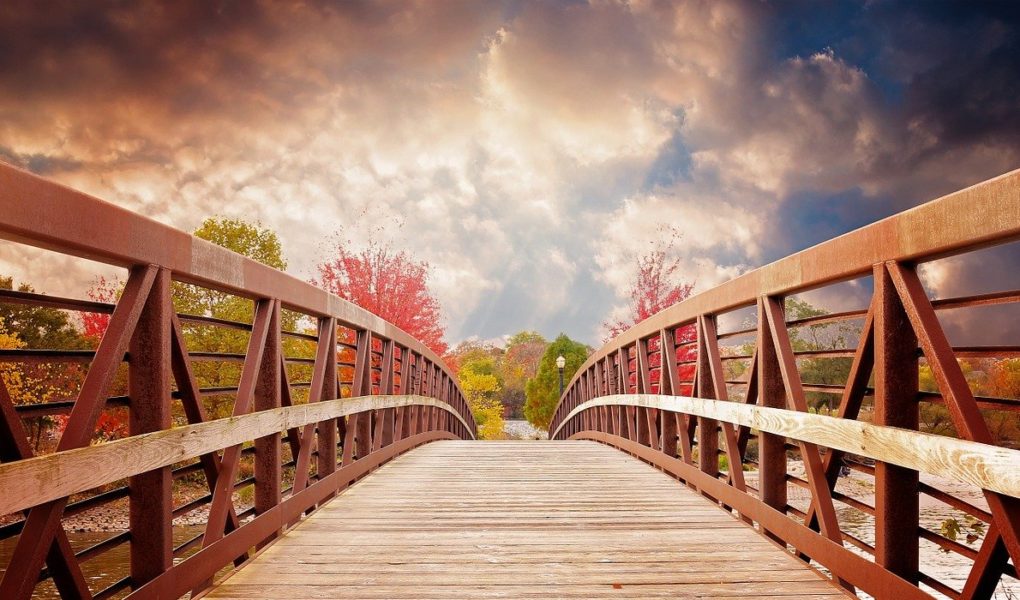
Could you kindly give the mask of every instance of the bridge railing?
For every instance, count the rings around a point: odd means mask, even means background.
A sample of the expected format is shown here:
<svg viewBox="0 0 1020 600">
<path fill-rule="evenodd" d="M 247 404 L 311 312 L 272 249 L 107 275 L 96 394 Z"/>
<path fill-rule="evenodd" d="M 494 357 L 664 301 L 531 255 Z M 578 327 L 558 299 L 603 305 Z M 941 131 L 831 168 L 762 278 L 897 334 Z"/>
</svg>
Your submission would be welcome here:
<svg viewBox="0 0 1020 600">
<path fill-rule="evenodd" d="M 149 219 L 11 167 L 0 165 L 0 238 L 15 242 L 2 248 L 36 247 L 52 253 L 43 258 L 78 257 L 125 269 L 126 281 L 115 303 L 0 289 L 0 306 L 17 319 L 58 312 L 100 320 L 104 333 L 91 345 L 43 347 L 15 343 L 0 347 L 0 540 L 0 598 L 23 599 L 52 586 L 65 598 L 151 597 L 172 598 L 203 589 L 222 568 L 240 564 L 298 520 L 370 470 L 402 452 L 435 439 L 473 439 L 476 425 L 456 380 L 435 353 L 397 327 L 356 306 L 296 278 Z M 67 536 L 73 522 L 91 516 L 93 521 L 123 521 L 124 528 L 83 546 Z M 231 318 L 180 311 L 180 296 L 212 298 L 231 304 Z M 40 433 L 48 422 L 60 435 L 47 446 Z M 125 432 L 114 426 L 119 415 L 127 424 Z"/>
<path fill-rule="evenodd" d="M 1003 344 L 951 345 L 947 325 L 969 323 L 969 334 L 986 339 L 1009 331 L 1010 320 L 988 322 L 980 311 L 1020 304 L 1020 290 L 1010 289 L 932 300 L 918 271 L 973 253 L 976 260 L 1017 248 L 988 249 L 1020 238 L 1020 172 L 1012 172 L 889 218 L 748 273 L 669 308 L 630 328 L 590 356 L 568 385 L 551 420 L 551 439 L 591 439 L 614 445 L 678 477 L 804 559 L 822 567 L 842 586 L 880 598 L 907 597 L 989 598 L 1003 579 L 1015 580 L 1020 551 L 1020 454 L 1017 450 L 1020 385 L 1009 384 L 1009 373 L 1020 372 L 1020 346 Z M 867 305 L 837 313 L 802 309 L 804 295 L 870 295 Z M 982 390 L 991 374 L 1005 375 L 1005 389 L 994 395 Z"/>
</svg>

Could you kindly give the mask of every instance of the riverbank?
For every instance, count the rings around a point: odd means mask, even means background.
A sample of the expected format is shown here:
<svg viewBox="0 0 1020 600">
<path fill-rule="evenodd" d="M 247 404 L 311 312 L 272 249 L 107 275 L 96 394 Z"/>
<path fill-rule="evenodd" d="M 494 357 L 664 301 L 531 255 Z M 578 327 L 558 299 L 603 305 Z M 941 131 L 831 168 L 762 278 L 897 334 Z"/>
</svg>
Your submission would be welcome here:
<svg viewBox="0 0 1020 600">
<path fill-rule="evenodd" d="M 69 532 L 82 533 L 113 532 L 129 530 L 129 498 L 122 498 L 90 509 L 81 513 L 64 517 L 62 521 L 65 530 Z M 174 527 L 187 527 L 205 525 L 208 519 L 209 507 L 208 503 L 172 520 Z M 249 509 L 250 505 L 241 501 L 235 494 L 234 505 L 239 512 Z M 21 519 L 9 514 L 0 524 L 12 522 Z M 200 497 L 206 493 L 198 493 L 195 498 Z M 174 504 L 178 506 L 184 503 L 179 501 Z"/>
</svg>

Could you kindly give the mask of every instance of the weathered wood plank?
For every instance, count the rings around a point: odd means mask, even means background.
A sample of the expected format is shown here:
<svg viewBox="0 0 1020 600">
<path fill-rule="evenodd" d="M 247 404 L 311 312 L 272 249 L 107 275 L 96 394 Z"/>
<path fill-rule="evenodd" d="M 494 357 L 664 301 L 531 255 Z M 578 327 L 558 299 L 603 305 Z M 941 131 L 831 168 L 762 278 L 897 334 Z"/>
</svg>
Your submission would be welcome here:
<svg viewBox="0 0 1020 600">
<path fill-rule="evenodd" d="M 576 407 L 562 423 L 568 422 L 576 413 L 599 406 L 623 405 L 658 408 L 664 410 L 720 420 L 901 466 L 913 470 L 938 475 L 1013 497 L 1020 497 L 1020 451 L 986 444 L 840 418 L 787 410 L 691 397 L 647 395 L 617 395 L 597 398 Z"/>
<path fill-rule="evenodd" d="M 205 598 L 563 598 L 740 597 L 831 598 L 844 596 L 832 583 L 728 514 L 658 470 L 604 445 L 582 442 L 435 442 L 403 455 L 352 486 L 249 563 L 214 587 Z"/>
<path fill-rule="evenodd" d="M 342 399 L 278 408 L 145 434 L 101 444 L 8 463 L 0 464 L 0 515 L 12 513 L 88 490 L 122 479 L 290 429 L 370 410 L 412 405 L 436 407 L 451 414 L 470 430 L 461 417 L 447 404 L 436 399 L 422 396 L 402 395 L 398 396 L 368 396 Z"/>
</svg>

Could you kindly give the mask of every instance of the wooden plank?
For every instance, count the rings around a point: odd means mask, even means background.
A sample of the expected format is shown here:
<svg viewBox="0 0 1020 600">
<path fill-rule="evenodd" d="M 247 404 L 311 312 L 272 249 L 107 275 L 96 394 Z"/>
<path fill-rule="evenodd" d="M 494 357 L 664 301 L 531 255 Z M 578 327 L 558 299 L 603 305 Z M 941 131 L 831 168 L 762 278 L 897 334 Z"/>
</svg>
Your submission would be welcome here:
<svg viewBox="0 0 1020 600">
<path fill-rule="evenodd" d="M 349 488 L 240 569 L 216 585 L 204 598 L 535 598 L 763 597 L 832 598 L 844 595 L 824 577 L 774 545 L 729 514 L 652 467 L 604 445 L 586 442 L 471 442 L 443 441 L 426 445 L 397 458 Z"/>
<path fill-rule="evenodd" d="M 433 398 L 403 395 L 359 397 L 285 407 L 195 424 L 9 463 L 0 464 L 0 514 L 8 514 L 94 488 L 115 481 L 279 432 L 312 423 L 377 409 L 416 405 L 435 408 L 448 413 L 467 427 L 459 415 L 446 404 Z"/>
<path fill-rule="evenodd" d="M 1007 496 L 1020 497 L 1020 451 L 981 443 L 809 413 L 682 396 L 634 395 L 614 395 L 594 399 L 577 407 L 563 422 L 568 422 L 576 413 L 594 406 L 641 406 L 716 419 L 854 454 L 890 463 L 910 469 L 949 478 Z"/>
</svg>

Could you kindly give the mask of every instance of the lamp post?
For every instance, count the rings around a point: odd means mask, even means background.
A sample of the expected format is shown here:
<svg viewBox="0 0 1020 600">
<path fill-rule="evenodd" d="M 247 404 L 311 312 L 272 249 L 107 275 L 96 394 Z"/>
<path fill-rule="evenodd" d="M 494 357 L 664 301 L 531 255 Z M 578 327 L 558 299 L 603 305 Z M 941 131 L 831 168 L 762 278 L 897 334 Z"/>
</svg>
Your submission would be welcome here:
<svg viewBox="0 0 1020 600">
<path fill-rule="evenodd" d="M 562 396 L 564 389 L 564 383 L 563 374 L 566 361 L 564 357 L 561 355 L 556 358 L 556 365 L 558 369 L 559 375 L 559 395 Z"/>
</svg>

